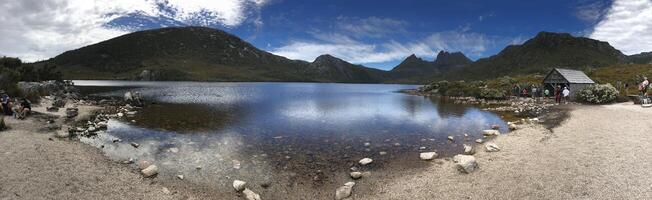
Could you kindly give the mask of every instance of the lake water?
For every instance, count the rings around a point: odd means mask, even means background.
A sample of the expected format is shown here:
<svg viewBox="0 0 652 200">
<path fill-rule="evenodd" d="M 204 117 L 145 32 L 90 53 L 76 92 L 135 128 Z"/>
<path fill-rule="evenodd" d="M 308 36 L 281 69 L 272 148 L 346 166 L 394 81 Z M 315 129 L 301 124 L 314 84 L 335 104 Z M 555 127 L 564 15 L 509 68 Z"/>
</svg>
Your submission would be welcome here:
<svg viewBox="0 0 652 200">
<path fill-rule="evenodd" d="M 258 194 L 276 199 L 321 198 L 332 194 L 337 186 L 349 180 L 348 175 L 351 167 L 357 167 L 361 171 L 373 171 L 410 169 L 427 166 L 432 163 L 419 160 L 419 151 L 437 151 L 441 157 L 448 157 L 461 152 L 463 143 L 471 144 L 476 138 L 482 138 L 481 132 L 494 124 L 506 127 L 505 123 L 497 114 L 468 106 L 442 102 L 437 98 L 415 96 L 396 92 L 403 89 L 413 89 L 419 87 L 414 85 L 299 83 L 229 83 L 171 82 L 87 81 L 74 81 L 87 93 L 99 96 L 121 96 L 127 91 L 138 91 L 151 103 L 132 117 L 110 121 L 107 133 L 84 141 L 102 147 L 108 156 L 117 160 L 132 158 L 155 161 L 163 173 L 173 177 L 178 174 L 183 175 L 192 183 L 214 185 L 228 193 L 233 179 L 246 180 Z M 356 162 L 365 157 L 373 158 L 374 162 L 369 166 L 358 166 Z M 258 185 L 264 182 L 271 182 L 271 187 L 266 189 Z M 113 137 L 123 139 L 122 143 L 111 143 Z M 138 149 L 131 147 L 130 142 L 142 144 Z M 295 194 L 307 190 L 311 191 L 303 196 Z M 448 141 L 447 136 L 455 136 L 455 141 Z"/>
</svg>

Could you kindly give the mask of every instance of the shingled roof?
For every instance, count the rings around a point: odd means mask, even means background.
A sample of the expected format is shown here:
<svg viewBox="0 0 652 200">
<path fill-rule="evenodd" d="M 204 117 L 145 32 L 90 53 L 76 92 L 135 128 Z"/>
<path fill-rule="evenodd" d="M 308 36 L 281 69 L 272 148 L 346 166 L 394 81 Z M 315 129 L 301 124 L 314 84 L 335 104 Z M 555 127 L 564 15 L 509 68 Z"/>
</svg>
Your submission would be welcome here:
<svg viewBox="0 0 652 200">
<path fill-rule="evenodd" d="M 559 68 L 555 68 L 545 77 L 544 81 L 555 71 L 557 71 L 561 76 L 569 82 L 567 83 L 586 84 L 594 84 L 595 82 L 591 79 L 584 73 L 582 71 L 576 70 L 567 69 Z"/>
</svg>

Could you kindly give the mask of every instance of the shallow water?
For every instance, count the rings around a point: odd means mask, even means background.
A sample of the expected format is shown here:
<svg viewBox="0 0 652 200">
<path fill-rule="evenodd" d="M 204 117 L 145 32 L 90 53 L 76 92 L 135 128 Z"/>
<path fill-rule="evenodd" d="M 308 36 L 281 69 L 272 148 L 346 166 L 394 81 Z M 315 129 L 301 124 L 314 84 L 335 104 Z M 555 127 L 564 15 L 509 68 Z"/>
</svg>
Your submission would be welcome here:
<svg viewBox="0 0 652 200">
<path fill-rule="evenodd" d="M 412 89 L 419 86 L 410 85 L 356 84 L 298 83 L 231 83 L 163 82 L 88 81 L 75 81 L 75 85 L 83 87 L 85 92 L 101 96 L 120 96 L 127 90 L 139 91 L 152 104 L 139 111 L 137 115 L 120 120 L 110 120 L 108 132 L 84 141 L 99 146 L 111 157 L 118 160 L 131 158 L 153 160 L 165 173 L 173 175 L 182 174 L 195 183 L 217 184 L 227 191 L 232 179 L 247 180 L 253 185 L 268 181 L 273 183 L 271 187 L 285 192 L 266 194 L 278 198 L 292 196 L 296 188 L 305 187 L 315 189 L 311 197 L 323 197 L 332 193 L 334 187 L 346 181 L 351 167 L 360 167 L 360 171 L 372 171 L 387 168 L 397 169 L 421 167 L 429 164 L 419 160 L 419 151 L 436 151 L 443 157 L 460 153 L 462 143 L 471 143 L 478 138 L 482 138 L 481 131 L 494 124 L 506 127 L 505 122 L 496 114 L 472 107 L 441 102 L 436 98 L 414 96 L 396 92 L 403 89 Z M 357 166 L 357 161 L 365 157 L 371 157 L 375 162 L 370 166 Z M 142 145 L 135 150 L 128 142 L 136 142 Z M 113 136 L 122 139 L 122 143 L 111 143 Z M 455 136 L 455 141 L 446 140 L 449 135 Z M 382 150 L 387 155 L 379 155 Z"/>
</svg>

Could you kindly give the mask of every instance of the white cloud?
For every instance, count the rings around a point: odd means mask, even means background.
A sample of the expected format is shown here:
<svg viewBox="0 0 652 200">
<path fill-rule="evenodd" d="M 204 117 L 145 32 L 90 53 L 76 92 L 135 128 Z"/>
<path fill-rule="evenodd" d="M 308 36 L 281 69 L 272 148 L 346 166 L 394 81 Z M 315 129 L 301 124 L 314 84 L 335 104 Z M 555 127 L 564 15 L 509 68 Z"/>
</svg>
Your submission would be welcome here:
<svg viewBox="0 0 652 200">
<path fill-rule="evenodd" d="M 599 40 L 607 41 L 616 48 L 627 54 L 634 54 L 648 51 L 652 51 L 652 1 L 648 0 L 615 0 L 607 13 L 599 23 L 594 28 L 589 37 Z"/>
<path fill-rule="evenodd" d="M 575 15 L 578 19 L 591 23 L 595 23 L 597 22 L 606 14 L 609 4 L 603 1 L 596 1 L 594 2 L 582 2 L 577 8 Z"/>
<path fill-rule="evenodd" d="M 408 22 L 402 20 L 398 20 L 389 18 L 380 18 L 376 17 L 360 18 L 354 18 L 341 16 L 337 18 L 337 27 L 343 32 L 345 32 L 355 37 L 380 37 L 395 33 L 403 33 L 407 32 L 405 28 L 408 26 Z"/>
<path fill-rule="evenodd" d="M 0 55 L 17 56 L 28 61 L 32 61 L 49 58 L 63 52 L 108 39 L 127 33 L 127 31 L 102 26 L 111 20 L 129 13 L 138 12 L 150 16 L 163 16 L 191 24 L 206 25 L 218 24 L 230 27 L 238 26 L 243 23 L 248 16 L 247 8 L 258 9 L 266 4 L 267 0 L 123 0 L 103 1 L 81 0 L 0 0 L 0 31 Z M 167 12 L 171 9 L 175 12 Z M 162 5 L 166 9 L 161 9 Z"/>
<path fill-rule="evenodd" d="M 308 61 L 312 61 L 320 55 L 326 54 L 330 54 L 337 57 L 352 63 L 360 64 L 390 62 L 405 59 L 409 54 L 414 54 L 420 57 L 433 58 L 435 54 L 441 50 L 452 51 L 461 51 L 468 55 L 482 55 L 493 42 L 483 34 L 452 31 L 434 33 L 424 38 L 406 43 L 401 43 L 394 40 L 380 44 L 369 43 L 354 39 L 343 34 L 334 33 L 324 34 L 313 33 L 314 40 L 304 41 L 292 41 L 287 45 L 271 50 L 272 53 L 294 59 L 298 59 Z"/>
</svg>

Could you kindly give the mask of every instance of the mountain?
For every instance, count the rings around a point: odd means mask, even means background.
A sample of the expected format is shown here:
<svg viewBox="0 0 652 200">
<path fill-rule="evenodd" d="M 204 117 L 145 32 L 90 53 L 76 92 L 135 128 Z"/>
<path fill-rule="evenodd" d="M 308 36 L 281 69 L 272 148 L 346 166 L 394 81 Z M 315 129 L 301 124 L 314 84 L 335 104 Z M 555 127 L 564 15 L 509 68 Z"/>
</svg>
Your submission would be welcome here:
<svg viewBox="0 0 652 200">
<path fill-rule="evenodd" d="M 628 56 L 627 58 L 630 63 L 639 64 L 652 64 L 652 52 L 644 52 L 642 53 Z"/>
<path fill-rule="evenodd" d="M 446 72 L 455 68 L 456 67 L 463 66 L 473 62 L 460 52 L 454 52 L 452 53 L 444 51 L 440 51 L 433 62 L 427 61 L 420 58 L 413 54 L 408 57 L 402 62 L 390 71 L 392 79 L 397 80 L 401 80 L 410 82 L 404 79 L 410 79 L 415 80 L 421 77 L 428 77 L 436 74 L 440 74 Z"/>
<path fill-rule="evenodd" d="M 380 70 L 375 70 L 358 65 L 354 65 L 330 56 L 322 56 L 313 63 L 289 59 L 263 51 L 235 36 L 220 30 L 201 27 L 174 27 L 135 32 L 85 47 L 64 53 L 44 62 L 58 66 L 64 73 L 65 78 L 76 79 L 129 79 L 162 80 L 230 81 L 301 81 L 342 82 L 380 82 L 383 75 Z"/>
<path fill-rule="evenodd" d="M 444 75 L 439 75 L 438 80 L 447 77 L 455 77 L 459 79 L 477 80 L 493 78 L 506 75 L 514 75 L 540 73 L 545 73 L 555 67 L 560 67 L 583 70 L 585 69 L 602 67 L 625 62 L 627 57 L 618 50 L 613 47 L 606 42 L 596 40 L 582 37 L 574 37 L 567 33 L 561 33 L 541 32 L 533 38 L 520 45 L 512 45 L 508 46 L 498 54 L 487 58 L 480 59 L 475 62 Z"/>
<path fill-rule="evenodd" d="M 378 83 L 386 79 L 387 72 L 380 70 L 359 65 L 355 65 L 327 54 L 326 55 L 322 55 L 316 58 L 315 61 L 309 64 L 310 70 L 316 70 L 319 76 L 316 80 L 327 82 L 329 81 L 334 82 L 355 82 Z"/>
</svg>

